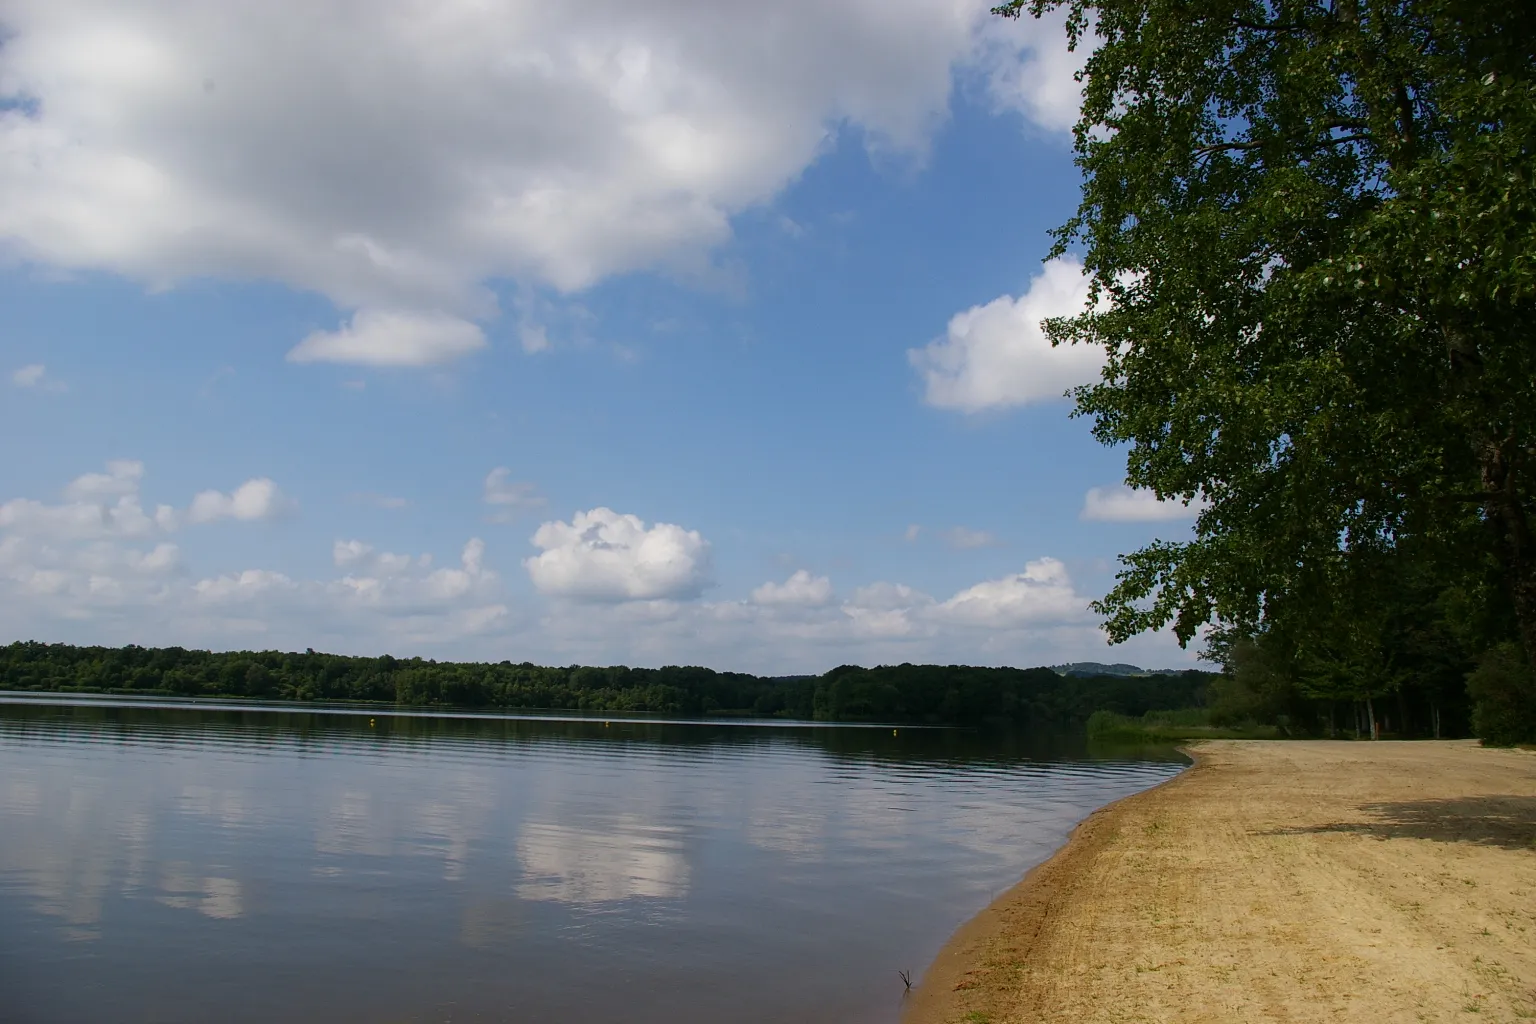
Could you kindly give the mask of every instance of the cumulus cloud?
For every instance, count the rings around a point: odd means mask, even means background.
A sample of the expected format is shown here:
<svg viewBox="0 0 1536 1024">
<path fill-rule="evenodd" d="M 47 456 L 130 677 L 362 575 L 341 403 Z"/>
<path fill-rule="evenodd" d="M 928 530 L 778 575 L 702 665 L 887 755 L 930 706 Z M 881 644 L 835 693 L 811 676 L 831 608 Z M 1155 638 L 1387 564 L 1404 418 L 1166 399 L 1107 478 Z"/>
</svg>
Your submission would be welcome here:
<svg viewBox="0 0 1536 1024">
<path fill-rule="evenodd" d="M 43 364 L 30 364 L 14 370 L 11 375 L 11 379 L 14 386 L 22 388 L 36 388 L 42 383 L 47 370 Z"/>
<path fill-rule="evenodd" d="M 72 481 L 61 504 L 15 497 L 0 506 L 0 641 L 35 638 L 101 643 L 333 650 L 344 653 L 447 653 L 454 658 L 500 660 L 510 655 L 548 663 L 702 664 L 767 673 L 819 671 L 836 664 L 920 662 L 1033 665 L 1085 659 L 1105 660 L 1110 653 L 1063 563 L 1047 557 L 1028 562 L 1020 572 L 984 579 L 942 598 L 896 580 L 854 587 L 840 600 L 831 579 L 802 570 L 759 586 L 737 599 L 702 600 L 699 596 L 709 578 L 709 546 L 697 532 L 600 509 L 542 526 L 534 541 L 541 553 L 523 563 L 538 590 L 557 599 L 528 603 L 510 595 L 481 538 L 467 539 L 453 560 L 441 565 L 429 554 L 394 553 L 363 539 L 345 536 L 313 554 L 320 564 L 309 570 L 230 564 L 231 555 L 199 545 L 198 566 L 166 534 L 194 521 L 190 513 L 144 503 L 140 490 L 149 475 L 140 463 L 124 459 Z M 1167 637 L 1150 637 L 1113 652 L 1115 659 L 1162 665 L 1189 661 Z M 218 507 L 234 507 L 232 493 Z"/>
<path fill-rule="evenodd" d="M 369 574 L 376 577 L 393 578 L 409 572 L 413 567 L 425 569 L 431 566 L 431 556 L 424 554 L 414 559 L 408 555 L 374 551 L 373 546 L 358 540 L 334 541 L 332 552 L 333 563 L 336 567 Z"/>
<path fill-rule="evenodd" d="M 289 590 L 294 588 L 294 582 L 284 574 L 266 570 L 247 570 L 200 580 L 191 587 L 198 597 L 208 602 L 223 602 L 248 599 L 276 590 Z"/>
<path fill-rule="evenodd" d="M 955 69 L 978 68 L 1007 102 L 1052 128 L 1067 122 L 1059 24 L 1001 23 L 987 13 L 990 0 L 790 0 L 770 5 L 732 1 L 702 7 L 659 0 L 566 4 L 511 0 L 445 5 L 402 1 L 203 5 L 184 0 L 13 0 L 6 5 L 0 89 L 0 235 L 15 255 L 40 264 L 116 272 L 158 287 L 194 276 L 273 280 L 322 294 L 358 316 L 337 331 L 311 335 L 292 358 L 421 366 L 470 353 L 485 343 L 468 322 L 494 316 L 497 304 L 487 280 L 507 278 L 569 292 L 631 269 L 698 267 L 729 234 L 732 215 L 770 200 L 809 166 L 847 124 L 881 149 L 918 153 L 945 115 Z"/>
<path fill-rule="evenodd" d="M 546 501 L 538 492 L 536 485 L 528 482 L 520 482 L 511 480 L 511 471 L 505 467 L 498 467 L 490 471 L 484 481 L 483 501 L 494 509 L 490 517 L 493 522 L 509 522 L 517 518 L 520 513 L 542 507 Z"/>
<path fill-rule="evenodd" d="M 207 523 L 223 519 L 254 521 L 273 519 L 291 510 L 296 504 L 281 492 L 275 482 L 267 478 L 257 478 L 246 482 L 228 494 L 214 490 L 202 491 L 195 496 L 187 513 L 188 521 L 195 524 Z"/>
<path fill-rule="evenodd" d="M 1036 124 L 1049 129 L 1070 130 L 1078 119 L 1082 96 L 1082 85 L 1076 79 L 1095 43 L 1089 38 L 1075 52 L 1066 49 L 1065 12 L 1057 11 L 1042 17 L 1033 32 L 1022 36 L 1005 21 L 997 20 L 983 24 L 976 64 L 985 72 L 989 92 L 996 106 L 1017 111 Z"/>
<path fill-rule="evenodd" d="M 882 581 L 854 588 L 846 599 L 815 604 L 759 601 L 760 587 L 748 601 L 647 601 L 581 605 L 557 604 L 539 623 L 540 642 L 556 645 L 573 660 L 600 663 L 700 663 L 765 672 L 820 671 L 837 664 L 954 663 L 1006 665 L 1036 665 L 1103 658 L 1110 653 L 1084 595 L 1078 592 L 1062 562 L 1046 557 L 1026 563 L 1022 572 L 985 580 L 941 599 L 905 583 Z M 1140 657 L 1155 649 L 1158 665 L 1190 660 L 1166 637 L 1139 640 L 1133 647 Z M 776 594 L 781 584 L 774 581 L 766 592 Z"/>
<path fill-rule="evenodd" d="M 712 565 L 710 546 L 698 532 L 662 522 L 648 527 L 639 517 L 601 508 L 575 514 L 571 522 L 544 522 L 530 540 L 542 553 L 523 562 L 536 589 L 550 596 L 603 601 L 647 600 L 697 597 L 709 583 Z"/>
<path fill-rule="evenodd" d="M 1097 380 L 1105 355 L 1097 346 L 1076 345 L 1052 347 L 1040 324 L 1048 318 L 1074 315 L 1086 309 L 1089 283 L 1079 262 L 1069 257 L 1049 261 L 1020 298 L 1005 296 L 954 315 L 945 336 L 907 354 L 923 380 L 925 402 L 936 407 L 955 409 L 968 413 L 1058 398 L 1070 389 Z"/>
<path fill-rule="evenodd" d="M 1121 486 L 1108 488 L 1094 487 L 1087 491 L 1080 516 L 1083 520 L 1114 522 L 1151 522 L 1180 520 L 1194 518 L 1205 505 L 1204 499 L 1198 499 L 1188 505 L 1177 499 L 1160 501 L 1152 491 Z"/>
<path fill-rule="evenodd" d="M 814 577 L 806 570 L 796 570 L 784 583 L 767 582 L 753 590 L 751 596 L 753 602 L 762 605 L 791 605 L 820 606 L 829 603 L 832 598 L 832 587 L 830 579 L 826 576 Z"/>
<path fill-rule="evenodd" d="M 958 593 L 934 609 L 936 615 L 944 620 L 965 625 L 999 628 L 1014 628 L 1035 623 L 1081 619 L 1086 613 L 1087 600 L 1076 593 L 1063 563 L 1052 557 L 1027 562 L 1024 572 L 977 584 Z"/>
<path fill-rule="evenodd" d="M 120 538 L 144 538 L 177 530 L 183 522 L 201 524 L 221 519 L 256 520 L 272 518 L 293 507 L 292 500 L 284 496 L 273 481 L 263 478 L 248 481 L 229 494 L 211 490 L 198 493 L 184 513 L 163 502 L 147 510 L 139 495 L 145 472 L 143 463 L 136 460 L 114 460 L 107 463 L 105 472 L 86 473 L 74 479 L 63 490 L 64 503 L 51 504 L 33 499 L 15 498 L 0 504 L 0 528 L 35 538 L 86 541 Z"/>
<path fill-rule="evenodd" d="M 957 526 L 944 532 L 943 537 L 946 544 L 953 548 L 964 550 L 998 546 L 1000 542 L 994 535 L 987 531 L 974 530 L 961 526 Z"/>
<path fill-rule="evenodd" d="M 112 538 L 142 538 L 174 529 L 178 520 L 176 509 L 162 504 L 147 512 L 141 503 L 138 492 L 143 470 L 142 463 L 130 460 L 118 460 L 108 464 L 107 472 L 83 474 L 65 487 L 63 504 L 50 504 L 32 499 L 16 498 L 0 504 L 0 529 L 39 538 L 74 541 L 91 541 Z"/>
<path fill-rule="evenodd" d="M 504 628 L 509 614 L 498 576 L 486 563 L 484 542 L 473 537 L 462 547 L 457 564 L 437 568 L 429 555 L 410 556 L 381 551 L 360 540 L 336 541 L 331 553 L 340 578 L 306 578 L 265 568 L 229 568 L 198 574 L 184 562 L 182 551 L 164 535 L 184 525 L 220 519 L 259 519 L 285 504 L 271 481 L 253 481 L 229 494 L 203 492 L 185 513 L 163 504 L 147 512 L 139 495 L 145 472 L 141 462 L 121 460 L 71 481 L 61 504 L 16 497 L 0 504 L 0 623 L 5 624 L 5 640 L 52 637 L 80 642 L 163 643 L 244 646 L 254 633 L 292 649 L 325 645 L 372 652 L 390 646 L 447 642 Z"/>
<path fill-rule="evenodd" d="M 111 460 L 107 464 L 105 473 L 89 473 L 81 475 L 65 487 L 64 496 L 71 501 L 91 502 L 137 494 L 144 472 L 144 464 L 139 460 Z"/>
<path fill-rule="evenodd" d="M 482 329 L 477 325 L 455 316 L 437 312 L 420 313 L 365 309 L 354 314 L 350 322 L 337 330 L 313 332 L 287 353 L 288 360 L 299 363 L 327 362 L 389 367 L 424 367 L 448 362 L 486 347 L 487 343 Z"/>
</svg>

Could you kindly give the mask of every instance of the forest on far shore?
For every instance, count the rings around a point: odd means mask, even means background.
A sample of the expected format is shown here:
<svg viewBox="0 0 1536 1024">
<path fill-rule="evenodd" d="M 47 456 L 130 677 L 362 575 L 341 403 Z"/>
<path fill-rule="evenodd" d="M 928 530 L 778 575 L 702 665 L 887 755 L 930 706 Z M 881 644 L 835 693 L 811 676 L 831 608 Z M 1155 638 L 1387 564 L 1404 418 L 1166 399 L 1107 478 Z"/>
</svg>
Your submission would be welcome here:
<svg viewBox="0 0 1536 1024">
<path fill-rule="evenodd" d="M 773 717 L 825 721 L 870 721 L 1045 728 L 1080 724 L 1099 709 L 1137 717 L 1147 712 L 1202 706 L 1212 673 L 1197 671 L 1148 675 L 1065 675 L 1048 668 L 986 668 L 906 664 L 869 669 L 845 665 L 820 675 L 767 677 L 688 666 L 649 668 L 535 665 L 527 662 L 479 663 L 283 652 L 212 652 L 179 648 L 95 647 L 19 641 L 0 648 L 0 688 L 12 690 L 121 693 L 155 696 L 236 697 L 306 701 L 365 701 L 418 706 Z"/>
<path fill-rule="evenodd" d="M 871 668 L 844 665 L 819 675 L 759 676 L 692 666 L 649 668 L 535 665 L 527 662 L 480 663 L 284 652 L 214 652 L 179 648 L 97 647 L 18 642 L 0 648 L 0 689 L 196 697 L 234 697 L 304 701 L 360 701 L 438 707 L 749 716 L 828 721 L 984 725 L 1037 729 L 1079 728 L 1097 711 L 1136 718 L 1161 712 L 1194 712 L 1201 721 L 1224 727 L 1278 724 L 1280 734 L 1360 733 L 1356 700 L 1307 698 L 1290 690 L 1280 699 L 1255 679 L 1251 661 L 1225 673 L 1190 671 L 1145 674 L 1089 674 L 1077 666 L 1020 669 L 906 664 Z M 1387 734 L 1399 736 L 1466 736 L 1471 724 L 1471 704 L 1462 680 L 1438 677 L 1379 696 L 1374 710 Z"/>
</svg>

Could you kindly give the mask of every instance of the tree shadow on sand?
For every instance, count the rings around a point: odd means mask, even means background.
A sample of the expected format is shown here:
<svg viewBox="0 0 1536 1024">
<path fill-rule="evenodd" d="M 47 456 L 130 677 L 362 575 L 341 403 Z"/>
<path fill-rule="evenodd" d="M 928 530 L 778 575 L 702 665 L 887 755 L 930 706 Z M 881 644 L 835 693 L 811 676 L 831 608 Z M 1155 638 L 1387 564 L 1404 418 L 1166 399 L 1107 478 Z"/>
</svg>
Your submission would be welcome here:
<svg viewBox="0 0 1536 1024">
<path fill-rule="evenodd" d="M 1479 797 L 1362 804 L 1359 810 L 1370 817 L 1361 820 L 1273 830 L 1261 834 L 1284 835 L 1343 833 L 1361 835 L 1383 840 L 1405 838 L 1464 843 L 1536 852 L 1536 796 L 1491 795 Z"/>
</svg>

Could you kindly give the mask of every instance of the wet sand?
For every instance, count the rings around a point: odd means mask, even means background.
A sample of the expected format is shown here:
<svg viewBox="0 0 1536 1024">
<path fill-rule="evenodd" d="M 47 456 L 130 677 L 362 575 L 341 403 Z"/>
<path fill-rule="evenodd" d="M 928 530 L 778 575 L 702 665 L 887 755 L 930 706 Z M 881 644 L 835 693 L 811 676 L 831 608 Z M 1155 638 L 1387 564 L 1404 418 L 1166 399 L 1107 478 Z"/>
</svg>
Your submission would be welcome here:
<svg viewBox="0 0 1536 1024">
<path fill-rule="evenodd" d="M 1021 1024 L 1025 1022 L 1353 1022 L 1512 1021 L 1536 1018 L 1536 752 L 1486 749 L 1467 742 L 1279 742 L 1207 741 L 1191 748 L 1197 765 L 1163 786 L 1104 808 L 1080 825 L 1066 846 L 956 933 L 911 993 L 904 1024 Z"/>
</svg>

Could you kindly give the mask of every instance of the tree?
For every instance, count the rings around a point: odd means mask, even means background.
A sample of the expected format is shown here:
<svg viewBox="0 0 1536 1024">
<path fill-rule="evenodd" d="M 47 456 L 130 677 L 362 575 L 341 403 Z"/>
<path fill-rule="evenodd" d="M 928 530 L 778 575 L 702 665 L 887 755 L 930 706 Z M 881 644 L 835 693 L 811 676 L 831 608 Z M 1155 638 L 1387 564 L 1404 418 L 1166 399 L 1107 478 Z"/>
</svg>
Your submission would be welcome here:
<svg viewBox="0 0 1536 1024">
<path fill-rule="evenodd" d="M 1154 544 L 1124 557 L 1117 585 L 1098 605 L 1113 641 L 1170 624 L 1186 644 L 1209 622 L 1251 632 L 1354 577 L 1349 562 L 1415 547 L 1426 557 L 1494 566 L 1529 663 L 1536 664 L 1536 195 L 1536 5 L 1451 0 L 1013 0 L 995 11 L 1013 17 L 1064 8 L 1073 45 L 1091 45 L 1074 151 L 1085 178 L 1080 208 L 1055 234 L 1054 257 L 1080 245 L 1096 298 L 1088 313 L 1046 325 L 1054 343 L 1100 344 L 1108 353 L 1101 382 L 1076 391 L 1077 408 L 1105 444 L 1128 445 L 1127 483 L 1202 505 L 1192 542 Z"/>
</svg>

